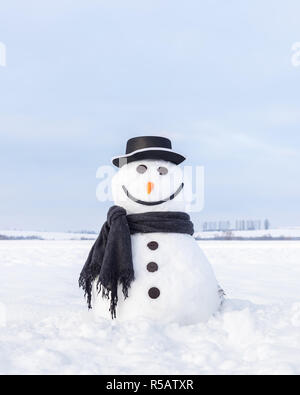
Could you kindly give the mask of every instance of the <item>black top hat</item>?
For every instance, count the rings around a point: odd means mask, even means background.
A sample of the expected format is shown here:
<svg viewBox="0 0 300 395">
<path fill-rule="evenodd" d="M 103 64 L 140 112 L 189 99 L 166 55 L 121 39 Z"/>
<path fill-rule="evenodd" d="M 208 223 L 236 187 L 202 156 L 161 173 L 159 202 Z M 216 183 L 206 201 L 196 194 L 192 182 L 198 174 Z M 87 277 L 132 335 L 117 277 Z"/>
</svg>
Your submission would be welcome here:
<svg viewBox="0 0 300 395">
<path fill-rule="evenodd" d="M 173 151 L 171 142 L 168 138 L 155 136 L 143 136 L 129 139 L 127 143 L 126 154 L 112 158 L 112 163 L 119 168 L 126 164 L 136 161 L 146 159 L 162 160 L 169 161 L 177 165 L 183 162 L 187 158 Z"/>
</svg>

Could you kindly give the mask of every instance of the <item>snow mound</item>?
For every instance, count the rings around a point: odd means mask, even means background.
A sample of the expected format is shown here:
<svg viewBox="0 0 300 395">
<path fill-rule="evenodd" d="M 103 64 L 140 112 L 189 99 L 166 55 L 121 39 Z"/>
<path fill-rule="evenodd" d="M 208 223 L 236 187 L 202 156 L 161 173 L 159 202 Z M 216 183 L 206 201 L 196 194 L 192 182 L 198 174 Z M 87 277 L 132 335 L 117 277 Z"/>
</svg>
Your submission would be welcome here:
<svg viewBox="0 0 300 395">
<path fill-rule="evenodd" d="M 100 319 L 95 321 L 92 314 L 67 312 L 54 315 L 33 324 L 27 323 L 21 326 L 17 322 L 11 325 L 8 330 L 0 330 L 2 345 L 0 368 L 1 373 L 46 374 L 229 374 L 300 374 L 300 303 L 278 306 L 259 306 L 246 301 L 228 300 L 225 304 L 223 312 L 213 318 L 206 324 L 183 326 L 172 324 L 164 326 L 145 320 L 123 323 L 118 323 Z"/>
</svg>

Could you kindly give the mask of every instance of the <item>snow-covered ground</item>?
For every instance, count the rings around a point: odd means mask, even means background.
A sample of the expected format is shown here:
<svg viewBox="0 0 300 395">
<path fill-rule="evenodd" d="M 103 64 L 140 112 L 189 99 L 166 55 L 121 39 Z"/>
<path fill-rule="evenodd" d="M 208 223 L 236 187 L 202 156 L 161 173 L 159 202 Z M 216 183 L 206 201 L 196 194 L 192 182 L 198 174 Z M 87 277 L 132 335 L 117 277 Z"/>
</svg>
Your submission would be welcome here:
<svg viewBox="0 0 300 395">
<path fill-rule="evenodd" d="M 180 326 L 175 323 L 165 326 L 148 321 L 129 322 L 125 323 L 97 320 L 87 311 L 81 290 L 77 286 L 78 276 L 93 241 L 57 240 L 53 241 L 0 241 L 0 373 L 7 374 L 168 374 L 300 374 L 300 242 L 230 242 L 206 241 L 199 242 L 214 267 L 219 281 L 228 294 L 223 311 L 206 324 Z"/>
<path fill-rule="evenodd" d="M 67 240 L 96 239 L 97 235 L 98 234 L 94 234 L 81 232 L 74 233 L 76 232 L 57 232 L 35 231 L 13 230 L 0 230 L 0 235 L 16 238 L 20 237 L 29 238 L 33 236 L 45 240 Z M 245 231 L 231 231 L 233 237 L 238 237 L 249 238 L 266 237 L 270 236 L 276 238 L 282 237 L 289 238 L 300 238 L 300 227 L 291 227 L 289 228 L 282 228 L 265 230 Z M 216 237 L 220 237 L 224 236 L 224 232 L 218 231 L 211 231 L 209 232 L 196 232 L 194 236 L 198 238 L 205 239 L 213 239 Z"/>
<path fill-rule="evenodd" d="M 260 230 L 238 231 L 230 231 L 232 237 L 253 238 L 269 237 L 276 238 L 300 238 L 300 227 L 291 227 L 289 228 L 283 228 L 264 230 L 265 229 Z M 203 239 L 213 239 L 216 237 L 220 237 L 224 236 L 224 232 L 220 231 L 211 231 L 207 232 L 196 232 L 195 237 Z"/>
</svg>

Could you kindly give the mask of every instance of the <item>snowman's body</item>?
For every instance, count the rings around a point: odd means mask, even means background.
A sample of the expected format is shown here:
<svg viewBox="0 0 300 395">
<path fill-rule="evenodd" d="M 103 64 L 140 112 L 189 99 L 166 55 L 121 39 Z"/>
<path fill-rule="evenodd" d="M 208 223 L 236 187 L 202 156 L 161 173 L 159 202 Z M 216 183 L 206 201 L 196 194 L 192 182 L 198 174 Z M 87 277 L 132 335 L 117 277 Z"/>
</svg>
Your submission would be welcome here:
<svg viewBox="0 0 300 395">
<path fill-rule="evenodd" d="M 117 307 L 117 320 L 130 320 L 138 318 L 145 318 L 162 322 L 178 322 L 184 324 L 189 324 L 206 321 L 219 309 L 221 302 L 216 279 L 209 262 L 193 237 L 187 234 L 171 233 L 147 233 L 131 235 L 133 263 L 135 278 L 130 287 L 128 298 L 124 299 L 120 286 L 118 291 L 119 299 Z M 171 163 L 163 161 L 145 160 L 141 162 L 134 162 L 122 167 L 115 177 L 112 185 L 115 204 L 124 207 L 128 214 L 132 214 L 153 211 L 184 211 L 184 202 L 183 193 L 179 193 L 174 199 L 156 205 L 151 203 L 160 201 L 177 190 L 182 181 L 182 172 L 179 167 Z M 95 283 L 93 289 L 93 308 L 97 316 L 112 318 L 109 310 L 110 300 L 103 298 L 97 291 Z M 137 199 L 142 202 L 150 202 L 152 205 L 146 205 L 128 198 L 124 192 L 124 187 Z M 162 168 L 168 168 L 168 177 L 164 177 L 156 171 Z M 136 171 L 139 165 L 148 168 L 142 175 Z"/>
<path fill-rule="evenodd" d="M 218 293 L 218 286 L 212 269 L 205 256 L 192 236 L 180 234 L 152 233 L 148 234 L 137 234 L 132 236 L 132 248 L 135 279 L 129 291 L 129 296 L 125 301 L 120 288 L 117 315 L 117 320 L 129 320 L 137 318 L 147 318 L 164 322 L 178 322 L 184 324 L 190 324 L 208 320 L 213 313 L 217 311 L 220 305 L 220 299 Z M 94 307 L 96 314 L 102 317 L 111 318 L 109 310 L 109 301 L 99 296 L 94 288 Z M 158 289 L 160 293 L 158 297 L 153 300 L 149 295 L 149 290 L 154 288 Z M 155 250 L 151 250 L 147 245 L 154 241 L 159 247 Z"/>
</svg>

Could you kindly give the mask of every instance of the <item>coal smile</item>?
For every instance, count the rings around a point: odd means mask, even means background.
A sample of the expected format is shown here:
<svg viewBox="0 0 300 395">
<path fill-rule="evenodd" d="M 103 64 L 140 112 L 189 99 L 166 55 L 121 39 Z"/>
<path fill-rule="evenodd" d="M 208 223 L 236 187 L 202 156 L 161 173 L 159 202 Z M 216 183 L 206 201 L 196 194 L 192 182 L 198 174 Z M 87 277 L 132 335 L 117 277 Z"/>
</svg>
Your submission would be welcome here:
<svg viewBox="0 0 300 395">
<path fill-rule="evenodd" d="M 184 184 L 185 183 L 182 183 L 175 193 L 174 193 L 169 197 L 166 199 L 158 201 L 149 202 L 138 199 L 131 195 L 130 193 L 124 185 L 122 187 L 124 191 L 128 198 L 137 203 L 140 204 L 144 205 L 149 206 L 159 205 L 171 200 L 172 200 L 183 190 Z"/>
</svg>

